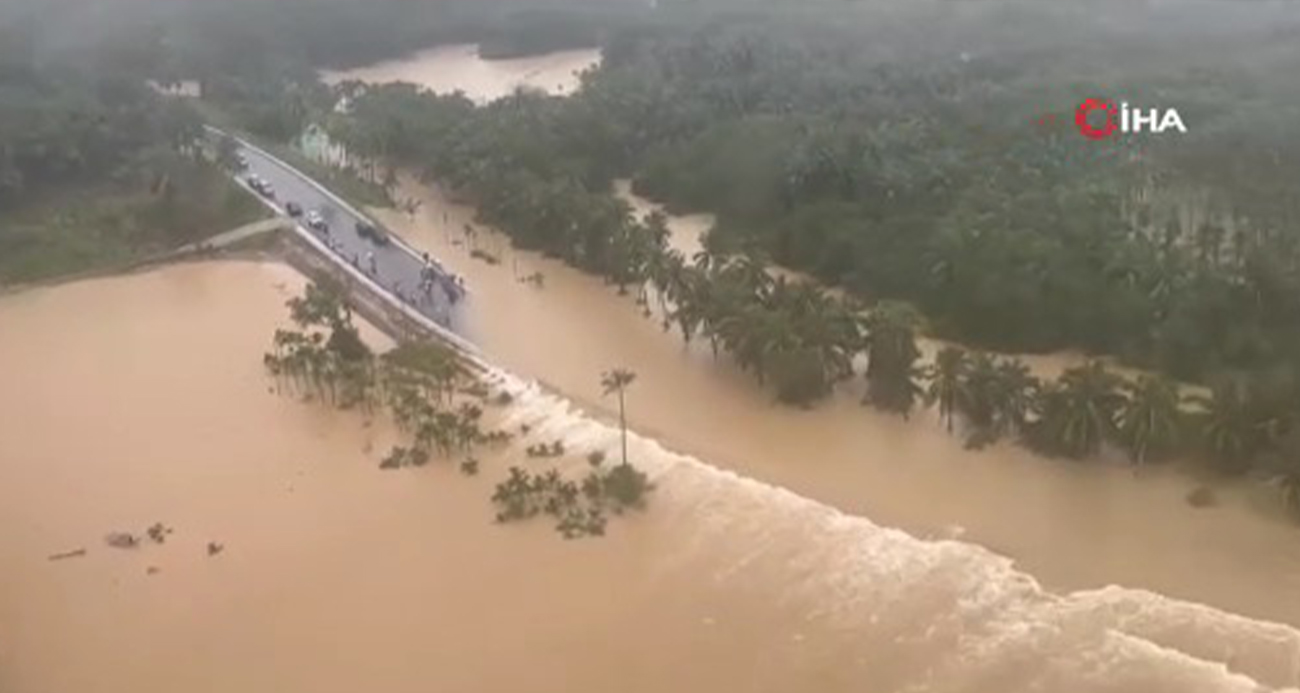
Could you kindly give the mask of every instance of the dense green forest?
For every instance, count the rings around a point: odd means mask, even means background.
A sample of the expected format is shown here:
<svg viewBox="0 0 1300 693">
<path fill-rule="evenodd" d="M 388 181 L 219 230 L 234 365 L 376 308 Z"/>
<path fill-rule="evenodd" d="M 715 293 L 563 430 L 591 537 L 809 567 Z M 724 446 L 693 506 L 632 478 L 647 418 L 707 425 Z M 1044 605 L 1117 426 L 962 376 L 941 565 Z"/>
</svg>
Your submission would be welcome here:
<svg viewBox="0 0 1300 693">
<path fill-rule="evenodd" d="M 196 146 L 202 123 L 194 109 L 160 95 L 126 64 L 107 53 L 88 63 L 48 50 L 30 24 L 11 18 L 0 26 L 0 284 L 28 281 L 118 264 L 202 238 L 258 216 L 261 212 L 256 202 L 239 192 Z"/>
<path fill-rule="evenodd" d="M 204 109 L 264 138 L 286 141 L 315 121 L 362 158 L 418 171 L 450 186 L 523 248 L 542 250 L 634 292 L 649 314 L 657 301 L 665 327 L 709 342 L 792 403 L 811 403 L 854 374 L 853 358 L 867 355 L 866 400 L 903 415 L 924 401 L 961 420 L 973 445 L 1012 435 L 1047 452 L 1082 457 L 1115 443 L 1140 462 L 1197 449 L 1229 470 L 1268 465 L 1300 480 L 1293 439 L 1300 398 L 1293 376 L 1300 352 L 1300 204 L 1294 184 L 1300 169 L 1300 12 L 1283 3 L 1218 1 L 1037 3 L 1014 0 L 777 3 L 758 0 L 521 3 L 318 0 L 206 3 L 135 0 L 137 10 L 94 25 L 104 41 L 74 41 L 73 55 L 96 49 L 141 76 L 202 83 Z M 313 70 L 362 63 L 446 41 L 480 41 L 491 56 L 600 44 L 605 58 L 574 98 L 522 92 L 479 109 L 463 97 L 431 95 L 408 85 L 325 87 Z M 914 340 L 925 331 L 982 349 L 1018 352 L 1077 348 L 1215 387 L 1213 398 L 1188 403 L 1167 379 L 1126 383 L 1096 364 L 1038 383 L 1017 361 L 953 350 L 923 365 Z M 1189 133 L 1086 141 L 1071 126 L 1074 106 L 1088 96 L 1179 110 Z M 611 191 L 618 177 L 676 210 L 713 212 L 719 220 L 701 257 L 684 258 L 666 248 L 662 218 L 639 223 Z M 761 269 L 775 261 L 850 290 L 845 302 L 807 285 L 770 281 Z M 68 18 L 50 10 L 27 19 L 67 32 Z"/>
</svg>

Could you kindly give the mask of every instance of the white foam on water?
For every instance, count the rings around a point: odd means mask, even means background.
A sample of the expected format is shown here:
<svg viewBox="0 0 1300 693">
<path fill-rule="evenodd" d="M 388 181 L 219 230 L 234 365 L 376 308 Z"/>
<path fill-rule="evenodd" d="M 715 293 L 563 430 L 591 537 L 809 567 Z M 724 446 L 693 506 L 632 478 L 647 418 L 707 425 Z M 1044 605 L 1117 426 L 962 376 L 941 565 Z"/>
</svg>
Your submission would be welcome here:
<svg viewBox="0 0 1300 693">
<path fill-rule="evenodd" d="M 629 458 L 656 483 L 655 506 L 672 508 L 655 517 L 689 526 L 663 569 L 708 561 L 715 580 L 742 585 L 761 582 L 780 602 L 797 606 L 809 620 L 853 637 L 862 650 L 859 661 L 888 663 L 898 680 L 882 681 L 882 690 L 937 691 L 1176 691 L 1180 693 L 1294 690 L 1300 685 L 1300 631 L 1285 625 L 1245 618 L 1202 605 L 1117 586 L 1062 595 L 1048 592 L 1005 557 L 966 541 L 920 539 L 775 487 L 664 449 L 657 441 L 628 432 Z M 585 414 L 568 401 L 493 368 L 488 379 L 515 399 L 506 416 L 507 426 L 529 425 L 536 440 L 563 440 L 570 451 L 582 456 L 598 450 L 613 458 L 619 451 L 620 431 Z"/>
</svg>

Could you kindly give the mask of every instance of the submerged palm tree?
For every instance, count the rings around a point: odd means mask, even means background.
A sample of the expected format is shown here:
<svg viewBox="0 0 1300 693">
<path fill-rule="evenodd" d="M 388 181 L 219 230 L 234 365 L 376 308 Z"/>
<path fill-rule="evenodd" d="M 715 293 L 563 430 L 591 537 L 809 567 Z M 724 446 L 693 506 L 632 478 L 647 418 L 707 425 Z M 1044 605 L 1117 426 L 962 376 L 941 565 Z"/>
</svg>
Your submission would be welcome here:
<svg viewBox="0 0 1300 693">
<path fill-rule="evenodd" d="M 868 362 L 866 377 L 868 385 L 866 401 L 884 410 L 908 416 L 920 391 L 915 381 L 919 373 L 915 364 L 920 354 L 915 342 L 915 331 L 918 319 L 913 309 L 905 304 L 883 303 L 870 313 L 866 323 L 867 328 L 866 347 Z"/>
<path fill-rule="evenodd" d="M 1085 365 L 1066 370 L 1057 381 L 1045 389 L 1041 402 L 1041 414 L 1038 424 L 1037 442 L 1045 450 L 1075 458 L 1081 458 L 1098 452 L 1105 441 L 1114 437 L 1117 417 L 1126 400 L 1118 389 L 1123 380 L 1111 372 L 1099 361 L 1093 361 Z"/>
<path fill-rule="evenodd" d="M 966 379 L 969 362 L 966 352 L 958 347 L 946 346 L 937 353 L 934 363 L 926 369 L 926 376 L 929 381 L 926 393 L 926 402 L 932 405 L 937 404 L 940 417 L 949 433 L 952 433 L 954 416 L 969 398 Z"/>
<path fill-rule="evenodd" d="M 625 412 L 625 394 L 626 390 L 636 378 L 636 374 L 628 369 L 617 368 L 602 374 L 601 383 L 605 396 L 616 393 L 618 394 L 621 435 L 622 465 L 628 465 L 627 448 L 627 432 Z"/>
<path fill-rule="evenodd" d="M 1151 455 L 1159 455 L 1172 451 L 1179 441 L 1182 427 L 1181 397 L 1177 386 L 1166 378 L 1144 375 L 1135 382 L 1125 383 L 1123 387 L 1128 396 L 1118 413 L 1118 432 L 1120 441 L 1124 444 L 1135 464 L 1144 464 Z"/>
<path fill-rule="evenodd" d="M 1261 395 L 1259 387 L 1238 379 L 1230 379 L 1218 384 L 1209 398 L 1199 397 L 1193 399 L 1203 408 L 1198 421 L 1205 453 L 1226 471 L 1238 471 L 1271 442 L 1277 439 L 1287 425 L 1285 412 L 1281 410 L 1281 402 L 1274 402 Z"/>
</svg>

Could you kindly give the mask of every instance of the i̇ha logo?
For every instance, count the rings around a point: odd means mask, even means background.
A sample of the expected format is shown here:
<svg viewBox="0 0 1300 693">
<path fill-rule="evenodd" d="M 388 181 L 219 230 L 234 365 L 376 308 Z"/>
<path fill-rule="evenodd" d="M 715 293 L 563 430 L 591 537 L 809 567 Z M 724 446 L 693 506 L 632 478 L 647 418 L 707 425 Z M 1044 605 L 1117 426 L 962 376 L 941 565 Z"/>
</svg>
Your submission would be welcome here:
<svg viewBox="0 0 1300 693">
<path fill-rule="evenodd" d="M 1076 108 L 1075 122 L 1081 134 L 1091 139 L 1100 140 L 1110 137 L 1117 131 L 1125 133 L 1138 133 L 1147 132 L 1159 134 L 1171 130 L 1175 130 L 1180 133 L 1186 133 L 1187 129 L 1176 109 L 1146 109 L 1132 108 L 1126 103 L 1121 103 L 1118 108 L 1110 102 L 1092 98 L 1088 98 Z"/>
</svg>

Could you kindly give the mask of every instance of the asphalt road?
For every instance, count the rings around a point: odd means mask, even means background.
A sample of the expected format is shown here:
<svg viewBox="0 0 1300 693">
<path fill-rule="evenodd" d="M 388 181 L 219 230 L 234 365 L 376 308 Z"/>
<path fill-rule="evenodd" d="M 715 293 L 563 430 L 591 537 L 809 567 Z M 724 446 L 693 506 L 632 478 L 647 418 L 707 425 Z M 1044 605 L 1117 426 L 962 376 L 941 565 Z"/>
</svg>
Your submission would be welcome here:
<svg viewBox="0 0 1300 693">
<path fill-rule="evenodd" d="M 249 176 L 256 175 L 271 183 L 275 195 L 272 201 L 283 216 L 286 202 L 295 202 L 303 208 L 304 214 L 316 210 L 330 227 L 326 234 L 307 228 L 303 219 L 297 220 L 302 228 L 328 244 L 344 260 L 353 263 L 378 283 L 403 300 L 411 307 L 455 332 L 460 321 L 456 303 L 451 300 L 449 282 L 452 278 L 442 273 L 430 292 L 421 290 L 422 259 L 397 243 L 389 232 L 390 242 L 382 247 L 356 234 L 356 223 L 362 219 L 338 204 L 311 184 L 304 174 L 258 151 L 242 147 L 240 151 L 249 163 L 239 178 L 246 183 Z M 378 226 L 372 220 L 364 219 L 368 223 Z M 435 272 L 439 266 L 434 258 Z"/>
</svg>

